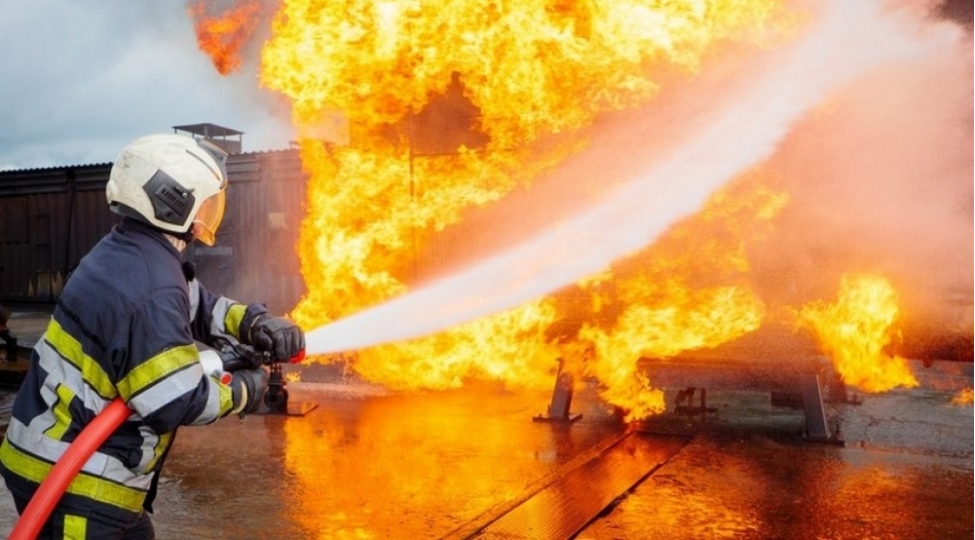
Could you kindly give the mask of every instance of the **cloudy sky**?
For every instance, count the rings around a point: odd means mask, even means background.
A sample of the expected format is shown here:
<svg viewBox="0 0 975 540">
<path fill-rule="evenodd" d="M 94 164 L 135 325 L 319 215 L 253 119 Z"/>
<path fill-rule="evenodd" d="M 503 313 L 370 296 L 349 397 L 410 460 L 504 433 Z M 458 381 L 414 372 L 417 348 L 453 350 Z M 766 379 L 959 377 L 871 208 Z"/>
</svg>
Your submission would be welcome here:
<svg viewBox="0 0 975 540">
<path fill-rule="evenodd" d="M 68 0 L 0 0 L 0 170 L 112 162 L 127 140 L 152 132 L 171 132 L 174 125 L 210 122 L 242 131 L 245 152 L 285 148 L 292 137 L 287 108 L 278 97 L 257 87 L 255 60 L 227 78 L 217 74 L 208 57 L 197 49 L 192 21 L 186 12 L 187 0 L 143 1 L 119 0 L 74 1 Z"/>
</svg>

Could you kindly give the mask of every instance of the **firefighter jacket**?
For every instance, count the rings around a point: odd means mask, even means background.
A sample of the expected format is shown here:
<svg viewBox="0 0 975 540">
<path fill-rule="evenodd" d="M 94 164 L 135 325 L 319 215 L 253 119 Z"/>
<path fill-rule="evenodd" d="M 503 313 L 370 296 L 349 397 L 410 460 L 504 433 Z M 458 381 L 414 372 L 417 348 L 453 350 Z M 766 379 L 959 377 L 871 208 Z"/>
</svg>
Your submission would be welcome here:
<svg viewBox="0 0 975 540">
<path fill-rule="evenodd" d="M 133 414 L 102 444 L 68 488 L 59 505 L 68 512 L 118 524 L 130 523 L 139 516 L 156 472 L 178 426 L 210 423 L 232 411 L 233 399 L 230 387 L 203 373 L 195 340 L 209 345 L 221 337 L 241 338 L 256 316 L 267 313 L 263 305 L 244 305 L 213 294 L 184 276 L 179 253 L 161 232 L 134 220 L 124 219 L 87 254 L 66 283 L 45 333 L 34 348 L 27 375 L 16 396 L 5 439 L 0 447 L 0 471 L 12 493 L 27 501 L 77 435 L 114 397 L 121 396 Z"/>
</svg>

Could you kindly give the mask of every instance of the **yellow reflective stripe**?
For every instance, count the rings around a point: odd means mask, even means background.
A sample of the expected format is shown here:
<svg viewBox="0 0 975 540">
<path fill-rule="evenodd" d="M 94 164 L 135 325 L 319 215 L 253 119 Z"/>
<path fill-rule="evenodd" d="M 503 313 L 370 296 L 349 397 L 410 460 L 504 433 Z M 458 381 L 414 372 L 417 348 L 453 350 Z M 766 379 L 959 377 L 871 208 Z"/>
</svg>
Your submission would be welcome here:
<svg viewBox="0 0 975 540">
<path fill-rule="evenodd" d="M 56 391 L 58 397 L 58 401 L 54 406 L 53 411 L 56 421 L 52 427 L 45 431 L 46 435 L 60 441 L 70 425 L 72 421 L 69 406 L 75 395 L 68 387 L 63 384 L 58 384 Z"/>
<path fill-rule="evenodd" d="M 131 512 L 140 512 L 146 493 L 81 471 L 67 488 L 66 492 L 118 507 Z M 0 445 L 0 459 L 10 471 L 30 481 L 40 484 L 49 474 L 53 467 L 51 463 L 41 460 L 14 447 L 6 438 Z"/>
<path fill-rule="evenodd" d="M 64 518 L 64 534 L 63 538 L 66 540 L 85 540 L 87 533 L 87 519 L 81 516 L 66 514 Z"/>
<path fill-rule="evenodd" d="M 168 447 L 172 438 L 172 432 L 159 435 L 157 443 L 154 448 L 154 455 L 150 462 L 147 465 L 145 470 L 149 471 L 153 469 L 157 462 Z"/>
<path fill-rule="evenodd" d="M 93 387 L 100 396 L 107 400 L 114 398 L 118 394 L 109 376 L 93 358 L 85 354 L 79 341 L 65 331 L 56 320 L 52 318 L 45 333 L 45 338 L 53 347 L 59 353 L 80 371 L 84 380 Z"/>
<path fill-rule="evenodd" d="M 225 330 L 227 334 L 237 339 L 241 339 L 240 332 L 240 325 L 246 313 L 246 305 L 240 304 L 233 304 L 227 311 L 224 321 Z"/>
<path fill-rule="evenodd" d="M 220 404 L 218 417 L 223 417 L 231 411 L 234 405 L 231 386 L 218 382 L 216 385 L 217 389 L 218 387 Z"/>
<path fill-rule="evenodd" d="M 198 362 L 199 352 L 194 344 L 171 348 L 149 359 L 132 369 L 117 385 L 121 396 L 127 401 L 135 394 L 170 374 L 187 366 Z"/>
</svg>

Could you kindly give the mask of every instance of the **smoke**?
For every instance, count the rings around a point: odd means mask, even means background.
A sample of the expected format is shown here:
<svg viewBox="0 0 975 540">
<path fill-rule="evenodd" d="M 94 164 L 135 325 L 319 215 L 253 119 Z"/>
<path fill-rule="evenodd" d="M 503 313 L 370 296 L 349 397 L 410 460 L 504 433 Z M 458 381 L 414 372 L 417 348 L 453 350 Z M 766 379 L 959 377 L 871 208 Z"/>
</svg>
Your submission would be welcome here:
<svg viewBox="0 0 975 540">
<path fill-rule="evenodd" d="M 382 305 L 308 333 L 309 354 L 321 354 L 423 336 L 507 308 L 548 293 L 607 268 L 614 260 L 647 246 L 674 221 L 696 210 L 712 191 L 747 168 L 771 158 L 798 170 L 815 161 L 818 146 L 825 144 L 810 130 L 810 150 L 801 150 L 800 138 L 787 137 L 795 124 L 858 76 L 883 79 L 877 70 L 892 63 L 922 64 L 940 56 L 954 44 L 943 34 L 916 35 L 916 25 L 905 26 L 905 14 L 885 15 L 877 2 L 836 2 L 825 2 L 794 45 L 723 65 L 715 74 L 701 78 L 670 101 L 658 102 L 641 113 L 615 119 L 596 135 L 587 151 L 563 164 L 555 174 L 563 187 L 592 185 L 587 180 L 602 178 L 602 186 L 613 185 L 593 206 L 564 217 L 543 232 L 510 249 L 492 255 L 456 273 Z M 798 126 L 804 131 L 816 127 L 816 116 Z M 796 149 L 774 156 L 783 142 Z M 819 184 L 806 173 L 795 182 Z M 786 159 L 795 152 L 806 158 Z"/>
<path fill-rule="evenodd" d="M 794 306 L 814 298 L 833 298 L 842 273 L 853 271 L 871 271 L 889 278 L 899 292 L 907 341 L 926 341 L 924 333 L 967 334 L 970 340 L 972 329 L 973 224 L 973 73 L 972 38 L 955 25 L 919 16 L 915 5 L 913 23 L 904 29 L 906 38 L 932 45 L 929 53 L 884 67 L 857 79 L 794 128 L 767 166 L 781 173 L 791 202 L 780 216 L 773 235 L 766 244 L 752 247 L 754 285 L 766 301 Z"/>
<path fill-rule="evenodd" d="M 186 13 L 192 22 L 199 51 L 209 58 L 215 71 L 224 77 L 227 93 L 221 97 L 241 104 L 239 114 L 243 116 L 253 116 L 255 111 L 263 112 L 263 117 L 255 121 L 248 131 L 254 134 L 255 138 L 263 142 L 274 141 L 272 148 L 284 148 L 293 137 L 293 129 L 290 125 L 291 104 L 285 97 L 254 85 L 260 70 L 260 54 L 262 45 L 271 36 L 271 20 L 278 3 L 274 0 L 188 0 L 186 4 Z M 289 125 L 288 132 L 282 130 L 281 125 Z M 232 127 L 243 127 L 230 122 Z"/>
</svg>

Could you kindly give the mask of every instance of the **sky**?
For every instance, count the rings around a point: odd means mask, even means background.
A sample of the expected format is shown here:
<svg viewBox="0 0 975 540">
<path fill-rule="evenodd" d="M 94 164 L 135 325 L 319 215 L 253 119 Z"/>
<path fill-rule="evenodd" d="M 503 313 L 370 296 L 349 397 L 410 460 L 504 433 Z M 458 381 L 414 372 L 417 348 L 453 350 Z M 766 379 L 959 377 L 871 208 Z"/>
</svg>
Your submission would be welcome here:
<svg viewBox="0 0 975 540">
<path fill-rule="evenodd" d="M 192 20 L 186 12 L 186 0 L 145 1 L 115 0 L 72 1 L 68 0 L 0 0 L 0 170 L 52 167 L 112 162 L 126 142 L 148 133 L 173 133 L 172 126 L 208 122 L 243 131 L 244 152 L 288 148 L 292 136 L 288 108 L 281 98 L 259 87 L 256 77 L 256 53 L 241 70 L 226 77 L 219 75 L 206 55 L 197 49 Z"/>
</svg>

